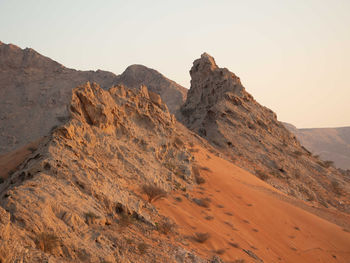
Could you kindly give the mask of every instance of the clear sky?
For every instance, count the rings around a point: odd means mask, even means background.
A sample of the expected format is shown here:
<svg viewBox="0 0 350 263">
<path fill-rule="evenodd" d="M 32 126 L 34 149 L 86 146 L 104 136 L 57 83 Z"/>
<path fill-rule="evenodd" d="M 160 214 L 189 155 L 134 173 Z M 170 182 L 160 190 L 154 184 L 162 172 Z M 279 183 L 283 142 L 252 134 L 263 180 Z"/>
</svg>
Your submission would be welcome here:
<svg viewBox="0 0 350 263">
<path fill-rule="evenodd" d="M 350 126 L 350 0 L 247 0 L 243 1 L 205 0 L 190 0 L 115 1 L 62 0 L 58 1 L 40 0 L 0 0 L 0 38 L 2 42 L 16 44 L 22 48 L 30 47 L 70 68 L 83 69 L 103 69 L 119 74 L 130 64 L 142 64 L 157 70 L 169 78 L 188 88 L 190 84 L 189 70 L 194 59 L 198 58 L 204 51 L 214 56 L 219 67 L 226 67 L 238 75 L 246 88 L 259 102 L 275 111 L 279 120 L 291 123 L 300 128 Z"/>
</svg>

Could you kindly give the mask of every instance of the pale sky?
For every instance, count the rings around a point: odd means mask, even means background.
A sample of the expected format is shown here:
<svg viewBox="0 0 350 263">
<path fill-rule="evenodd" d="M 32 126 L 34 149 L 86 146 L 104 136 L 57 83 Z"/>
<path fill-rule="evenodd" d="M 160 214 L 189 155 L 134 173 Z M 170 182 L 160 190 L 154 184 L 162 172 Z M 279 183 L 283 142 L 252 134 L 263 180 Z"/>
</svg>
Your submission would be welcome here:
<svg viewBox="0 0 350 263">
<path fill-rule="evenodd" d="M 223 1 L 190 0 L 114 1 L 62 0 L 58 1 L 38 0 L 0 0 L 0 38 L 2 42 L 16 44 L 22 48 L 30 47 L 68 67 L 82 70 L 93 69 L 104 69 L 120 75 L 129 64 L 141 64 L 155 69 L 187 88 L 191 87 L 189 73 L 193 60 L 200 57 L 201 53 L 206 52 L 212 55 L 220 67 L 226 67 L 239 76 L 247 91 L 252 94 L 257 101 L 276 112 L 279 120 L 295 124 L 298 128 L 315 127 L 329 127 L 350 126 L 350 0 L 267 0 Z"/>
</svg>

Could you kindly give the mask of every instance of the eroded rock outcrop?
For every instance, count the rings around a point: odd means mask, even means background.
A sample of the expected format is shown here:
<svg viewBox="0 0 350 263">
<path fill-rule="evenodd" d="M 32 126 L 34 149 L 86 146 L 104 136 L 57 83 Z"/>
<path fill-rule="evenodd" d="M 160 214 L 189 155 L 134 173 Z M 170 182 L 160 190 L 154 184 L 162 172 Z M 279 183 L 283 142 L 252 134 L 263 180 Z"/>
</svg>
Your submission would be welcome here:
<svg viewBox="0 0 350 263">
<path fill-rule="evenodd" d="M 71 118 L 66 124 L 55 129 L 17 170 L 0 185 L 0 242 L 1 246 L 0 255 L 1 262 L 20 260 L 24 262 L 42 262 L 46 260 L 53 262 L 150 262 L 154 259 L 159 262 L 173 261 L 179 258 L 184 262 L 190 262 L 195 257 L 197 262 L 205 262 L 182 248 L 176 243 L 159 234 L 156 230 L 159 225 L 166 221 L 148 200 L 142 190 L 145 185 L 155 186 L 163 192 L 179 189 L 185 189 L 193 184 L 193 176 L 191 172 L 191 155 L 182 141 L 187 136 L 158 96 L 143 86 L 138 90 L 131 90 L 121 86 L 116 86 L 106 91 L 95 84 L 88 83 L 73 90 L 70 108 Z"/>
<path fill-rule="evenodd" d="M 196 132 L 226 154 L 229 159 L 268 182 L 277 188 L 289 194 L 305 200 L 314 201 L 325 206 L 333 206 L 349 212 L 349 184 L 344 177 L 334 168 L 316 158 L 296 140 L 295 136 L 291 133 L 278 121 L 275 113 L 259 104 L 243 87 L 238 77 L 225 68 L 219 68 L 211 56 L 205 53 L 195 61 L 190 72 L 192 79 L 186 102 L 181 108 L 181 113 L 178 117 L 187 127 Z"/>
</svg>

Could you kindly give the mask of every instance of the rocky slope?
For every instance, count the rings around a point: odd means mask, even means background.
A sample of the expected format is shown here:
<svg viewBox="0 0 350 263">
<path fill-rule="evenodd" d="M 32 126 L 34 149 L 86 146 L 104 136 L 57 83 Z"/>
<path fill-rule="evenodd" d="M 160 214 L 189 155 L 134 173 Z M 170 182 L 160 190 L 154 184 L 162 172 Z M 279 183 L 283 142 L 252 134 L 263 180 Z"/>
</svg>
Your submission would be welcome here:
<svg viewBox="0 0 350 263">
<path fill-rule="evenodd" d="M 200 58 L 194 62 L 191 71 L 191 87 L 188 93 L 186 102 L 181 108 L 181 113 L 178 117 L 188 128 L 196 132 L 225 154 L 227 158 L 232 160 L 240 166 L 255 174 L 262 179 L 284 192 L 302 199 L 314 202 L 327 207 L 332 206 L 345 211 L 350 212 L 349 194 L 350 190 L 349 178 L 344 176 L 335 168 L 311 155 L 307 149 L 301 146 L 294 135 L 286 129 L 282 123 L 277 120 L 276 114 L 269 109 L 260 105 L 243 87 L 238 77 L 225 68 L 219 68 L 211 56 L 205 53 Z"/>
<path fill-rule="evenodd" d="M 159 214 L 152 204 L 152 193 L 157 198 L 172 190 L 180 189 L 184 191 L 193 184 L 194 180 L 191 170 L 191 156 L 183 141 L 190 136 L 182 126 L 178 124 L 158 95 L 148 91 L 144 86 L 137 91 L 127 89 L 122 86 L 116 86 L 106 91 L 95 84 L 88 84 L 74 89 L 70 109 L 71 119 L 63 125 L 55 129 L 19 167 L 16 171 L 0 185 L 0 262 L 45 262 L 129 262 L 203 262 L 205 261 L 182 248 L 175 232 L 169 240 L 163 233 L 171 229 L 171 222 Z"/>
<path fill-rule="evenodd" d="M 138 88 L 143 84 L 149 85 L 151 91 L 157 92 L 169 106 L 170 112 L 174 113 L 183 102 L 187 90 L 166 78 L 154 70 L 141 66 L 130 66 L 120 77 L 112 73 L 100 70 L 94 71 L 80 71 L 69 69 L 29 48 L 22 49 L 14 45 L 0 42 L 0 138 L 0 155 L 19 148 L 45 135 L 54 127 L 63 123 L 69 117 L 67 108 L 70 102 L 72 89 L 87 81 L 98 82 L 104 90 L 115 84 L 124 83 L 133 88 Z"/>
<path fill-rule="evenodd" d="M 319 155 L 321 159 L 333 161 L 336 167 L 343 169 L 350 169 L 350 127 L 328 128 L 320 128 L 298 129 L 294 126 L 288 123 L 284 123 L 287 129 L 291 131 L 297 137 L 301 144 L 311 151 L 314 155 Z"/>
<path fill-rule="evenodd" d="M 120 75 L 116 78 L 115 84 L 121 84 L 126 86 L 130 88 L 137 88 L 141 85 L 145 85 L 151 91 L 156 93 L 160 95 L 162 99 L 167 105 L 170 112 L 174 114 L 180 107 L 184 102 L 186 98 L 187 91 L 188 90 L 173 81 L 168 79 L 160 73 L 153 69 L 146 67 L 142 65 L 131 65 Z"/>
<path fill-rule="evenodd" d="M 79 71 L 66 68 L 60 64 L 48 58 L 41 55 L 34 50 L 29 48 L 23 49 L 11 44 L 8 45 L 0 42 L 0 112 L 0 154 L 5 153 L 20 147 L 49 133 L 50 129 L 66 120 L 68 113 L 67 109 L 71 96 L 71 92 L 73 88 L 87 81 L 96 81 L 104 88 L 111 87 L 116 76 L 110 72 L 102 71 Z"/>
</svg>

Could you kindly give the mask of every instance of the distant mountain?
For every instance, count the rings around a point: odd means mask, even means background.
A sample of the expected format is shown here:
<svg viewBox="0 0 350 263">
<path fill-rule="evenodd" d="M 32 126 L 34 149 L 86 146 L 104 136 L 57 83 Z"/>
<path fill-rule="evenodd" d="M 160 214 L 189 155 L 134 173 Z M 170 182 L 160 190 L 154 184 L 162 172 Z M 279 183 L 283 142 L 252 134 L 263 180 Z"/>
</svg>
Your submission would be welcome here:
<svg viewBox="0 0 350 263">
<path fill-rule="evenodd" d="M 303 146 L 310 150 L 314 155 L 319 155 L 321 159 L 333 161 L 336 167 L 344 169 L 350 169 L 350 127 L 328 128 L 318 128 L 298 129 L 291 124 L 283 123 L 287 129 L 294 133 Z"/>
<path fill-rule="evenodd" d="M 185 126 L 197 133 L 218 149 L 229 159 L 284 192 L 302 199 L 317 202 L 325 206 L 333 206 L 350 211 L 350 203 L 345 196 L 340 197 L 338 189 L 334 189 L 335 185 L 342 185 L 344 193 L 350 193 L 350 186 L 340 172 L 329 164 L 322 161 L 315 157 L 299 143 L 294 134 L 287 130 L 282 123 L 278 121 L 275 113 L 269 109 L 259 104 L 245 89 L 236 75 L 225 68 L 219 68 L 216 64 L 214 58 L 204 52 L 200 58 L 194 61 L 191 71 L 191 87 L 187 95 L 187 100 L 181 108 L 178 118 Z M 338 183 L 332 183 L 334 179 Z"/>
<path fill-rule="evenodd" d="M 171 80 L 170 80 L 157 71 L 142 65 L 131 65 L 120 75 L 116 78 L 115 84 L 122 84 L 130 88 L 137 88 L 141 85 L 145 85 L 151 91 L 159 94 L 168 107 L 170 112 L 174 114 L 180 107 L 184 102 L 186 98 L 187 90 L 185 88 Z"/>
<path fill-rule="evenodd" d="M 53 60 L 40 54 L 31 48 L 22 49 L 14 45 L 0 42 L 0 154 L 14 150 L 38 139 L 48 133 L 51 129 L 67 120 L 68 114 L 68 107 L 71 97 L 73 88 L 88 81 L 99 83 L 104 90 L 116 84 L 123 84 L 132 88 L 138 88 L 142 85 L 147 85 L 149 90 L 158 93 L 168 106 L 170 112 L 174 113 L 183 102 L 186 95 L 186 89 L 165 77 L 155 70 L 139 65 L 134 65 L 127 68 L 124 73 L 118 76 L 110 72 L 100 70 L 94 71 L 81 71 L 67 68 Z"/>
</svg>

